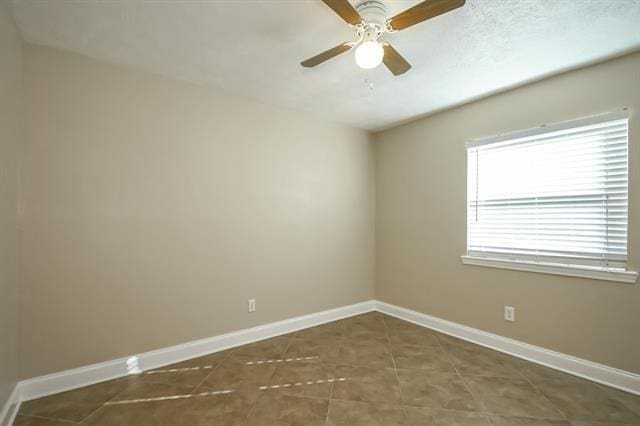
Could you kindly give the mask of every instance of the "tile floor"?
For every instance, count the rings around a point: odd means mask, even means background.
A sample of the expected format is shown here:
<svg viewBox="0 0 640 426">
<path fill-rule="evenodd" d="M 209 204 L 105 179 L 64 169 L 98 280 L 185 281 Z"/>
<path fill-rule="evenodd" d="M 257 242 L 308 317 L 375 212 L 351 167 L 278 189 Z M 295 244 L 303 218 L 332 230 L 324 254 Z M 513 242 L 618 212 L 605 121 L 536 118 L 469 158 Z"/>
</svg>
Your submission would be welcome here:
<svg viewBox="0 0 640 426">
<path fill-rule="evenodd" d="M 380 425 L 563 425 L 584 426 L 607 425 L 640 425 L 640 398 L 480 347 L 376 312 L 372 312 L 136 375 L 24 403 L 14 424 L 19 425 L 210 425 L 306 425 L 365 426 Z"/>
</svg>

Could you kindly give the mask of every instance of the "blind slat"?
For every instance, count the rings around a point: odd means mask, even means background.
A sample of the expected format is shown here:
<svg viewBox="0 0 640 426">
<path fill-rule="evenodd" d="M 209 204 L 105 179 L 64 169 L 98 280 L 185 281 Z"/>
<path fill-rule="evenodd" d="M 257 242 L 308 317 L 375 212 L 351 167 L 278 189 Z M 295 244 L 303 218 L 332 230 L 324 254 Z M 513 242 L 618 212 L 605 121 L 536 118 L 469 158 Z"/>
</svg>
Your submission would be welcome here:
<svg viewBox="0 0 640 426">
<path fill-rule="evenodd" d="M 626 268 L 627 253 L 628 187 L 628 118 L 623 118 L 569 128 L 564 125 L 561 130 L 483 144 L 477 144 L 468 148 L 468 251 L 471 255 L 597 266 Z"/>
</svg>

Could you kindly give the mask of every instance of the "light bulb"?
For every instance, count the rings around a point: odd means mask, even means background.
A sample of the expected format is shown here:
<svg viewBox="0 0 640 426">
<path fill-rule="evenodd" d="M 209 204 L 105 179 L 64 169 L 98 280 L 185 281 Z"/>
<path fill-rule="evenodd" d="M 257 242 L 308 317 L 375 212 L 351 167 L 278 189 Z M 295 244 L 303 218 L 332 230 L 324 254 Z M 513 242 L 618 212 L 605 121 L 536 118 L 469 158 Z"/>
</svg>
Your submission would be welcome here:
<svg viewBox="0 0 640 426">
<path fill-rule="evenodd" d="M 355 55 L 355 60 L 358 66 L 364 69 L 371 69 L 377 67 L 382 61 L 384 53 L 384 48 L 376 41 L 370 40 L 364 42 L 356 48 Z"/>
</svg>

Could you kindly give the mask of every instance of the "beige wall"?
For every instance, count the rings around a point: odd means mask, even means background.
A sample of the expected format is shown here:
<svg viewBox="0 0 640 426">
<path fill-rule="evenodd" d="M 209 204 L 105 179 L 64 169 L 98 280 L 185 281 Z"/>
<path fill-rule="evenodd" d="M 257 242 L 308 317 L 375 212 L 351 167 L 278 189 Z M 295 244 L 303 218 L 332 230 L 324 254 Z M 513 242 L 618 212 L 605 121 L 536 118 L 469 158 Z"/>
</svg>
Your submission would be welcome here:
<svg viewBox="0 0 640 426">
<path fill-rule="evenodd" d="M 640 374 L 640 282 L 635 285 L 463 265 L 459 259 L 466 249 L 466 157 L 465 144 L 468 140 L 629 107 L 633 114 L 630 125 L 630 265 L 637 270 L 640 265 L 640 54 L 635 54 L 552 78 L 407 124 L 377 135 L 376 156 L 376 245 L 376 295 L 378 299 L 483 330 Z M 515 306 L 517 321 L 509 324 L 502 319 L 505 304 Z"/>
<path fill-rule="evenodd" d="M 22 95 L 21 43 L 5 2 L 0 2 L 0 411 L 13 388 L 17 379 L 18 347 L 18 315 L 17 246 L 17 173 L 18 145 L 21 127 Z"/>
<path fill-rule="evenodd" d="M 373 148 L 366 132 L 340 125 L 321 123 L 307 116 L 213 93 L 203 88 L 45 48 L 25 47 L 26 128 L 21 175 L 22 261 L 21 267 L 23 292 L 21 377 L 25 378 L 84 365 L 365 300 L 373 298 L 374 223 Z M 245 312 L 248 298 L 257 298 L 257 313 Z"/>
<path fill-rule="evenodd" d="M 375 155 L 377 188 L 374 195 L 374 152 L 367 133 L 340 125 L 321 123 L 307 116 L 213 93 L 203 88 L 45 48 L 30 46 L 25 48 L 26 127 L 21 170 L 21 275 L 22 282 L 21 377 L 25 378 L 97 362 L 368 299 L 374 296 L 374 210 L 376 218 L 376 298 L 488 331 L 630 371 L 640 372 L 640 286 L 461 265 L 459 256 L 465 252 L 466 140 L 628 107 L 632 108 L 630 254 L 632 267 L 640 268 L 640 121 L 640 53 L 553 78 L 429 117 L 376 135 Z M 502 321 L 502 306 L 516 306 L 517 323 Z M 246 314 L 247 298 L 257 298 L 257 313 Z"/>
</svg>

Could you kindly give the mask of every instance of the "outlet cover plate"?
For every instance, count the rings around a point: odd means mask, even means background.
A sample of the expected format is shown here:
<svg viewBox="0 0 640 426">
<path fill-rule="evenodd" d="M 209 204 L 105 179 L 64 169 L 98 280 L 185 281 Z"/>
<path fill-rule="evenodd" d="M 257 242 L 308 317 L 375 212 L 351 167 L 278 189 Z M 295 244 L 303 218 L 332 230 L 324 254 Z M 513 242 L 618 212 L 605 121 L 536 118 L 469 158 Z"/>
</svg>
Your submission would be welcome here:
<svg viewBox="0 0 640 426">
<path fill-rule="evenodd" d="M 506 321 L 515 322 L 515 308 L 510 306 L 505 306 L 504 309 L 504 318 Z"/>
</svg>

